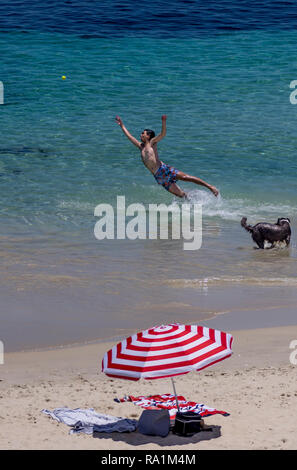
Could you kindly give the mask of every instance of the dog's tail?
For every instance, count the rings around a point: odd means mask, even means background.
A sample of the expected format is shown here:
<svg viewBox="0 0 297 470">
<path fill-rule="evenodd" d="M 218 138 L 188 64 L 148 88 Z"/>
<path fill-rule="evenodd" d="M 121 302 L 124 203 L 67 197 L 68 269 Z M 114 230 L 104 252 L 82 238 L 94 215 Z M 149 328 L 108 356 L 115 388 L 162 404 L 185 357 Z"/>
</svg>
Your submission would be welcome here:
<svg viewBox="0 0 297 470">
<path fill-rule="evenodd" d="M 247 231 L 252 233 L 253 232 L 253 228 L 252 226 L 247 224 L 246 221 L 247 223 L 247 218 L 245 217 L 244 216 L 241 220 L 241 226 L 245 228 L 246 231 L 247 229 Z"/>
</svg>

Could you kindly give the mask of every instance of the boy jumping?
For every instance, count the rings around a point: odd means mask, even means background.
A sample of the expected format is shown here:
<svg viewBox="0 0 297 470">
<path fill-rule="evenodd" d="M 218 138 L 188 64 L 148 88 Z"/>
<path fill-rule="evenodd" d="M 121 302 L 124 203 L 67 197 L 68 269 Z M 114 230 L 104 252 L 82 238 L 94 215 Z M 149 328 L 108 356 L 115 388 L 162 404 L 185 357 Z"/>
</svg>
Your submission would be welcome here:
<svg viewBox="0 0 297 470">
<path fill-rule="evenodd" d="M 167 115 L 162 115 L 162 129 L 159 135 L 155 136 L 155 132 L 149 129 L 145 129 L 141 134 L 140 138 L 141 142 L 139 141 L 131 135 L 124 125 L 120 117 L 116 116 L 116 121 L 120 126 L 124 133 L 133 144 L 138 147 L 141 153 L 141 157 L 144 164 L 154 176 L 158 184 L 162 185 L 167 190 L 171 193 L 181 198 L 186 197 L 186 193 L 176 184 L 177 179 L 188 182 L 192 182 L 196 184 L 201 185 L 207 188 L 216 196 L 218 196 L 219 192 L 216 187 L 210 185 L 199 178 L 184 173 L 162 162 L 159 158 L 157 148 L 157 144 L 166 134 L 166 123 Z"/>
</svg>

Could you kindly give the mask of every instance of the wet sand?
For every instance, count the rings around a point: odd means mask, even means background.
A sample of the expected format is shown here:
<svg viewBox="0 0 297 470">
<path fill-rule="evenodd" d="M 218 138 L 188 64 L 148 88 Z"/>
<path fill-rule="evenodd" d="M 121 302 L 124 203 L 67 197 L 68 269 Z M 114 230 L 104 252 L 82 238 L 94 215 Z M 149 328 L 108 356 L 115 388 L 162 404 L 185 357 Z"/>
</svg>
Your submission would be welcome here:
<svg viewBox="0 0 297 470">
<path fill-rule="evenodd" d="M 180 286 L 164 284 L 160 280 L 158 286 L 154 279 L 133 281 L 128 278 L 122 280 L 115 274 L 115 279 L 104 277 L 105 286 L 96 283 L 96 278 L 89 279 L 86 286 L 70 284 L 66 287 L 59 276 L 52 285 L 47 278 L 47 286 L 5 285 L 0 288 L 2 316 L 0 338 L 4 343 L 6 352 L 65 346 L 71 344 L 102 340 L 107 342 L 111 338 L 128 335 L 132 333 L 156 325 L 176 322 L 198 324 L 211 320 L 211 327 L 241 330 L 239 329 L 292 325 L 297 324 L 296 308 L 297 302 L 297 291 L 295 286 L 279 286 L 267 287 L 251 285 L 208 286 L 206 282 L 201 288 L 192 283 Z"/>
</svg>

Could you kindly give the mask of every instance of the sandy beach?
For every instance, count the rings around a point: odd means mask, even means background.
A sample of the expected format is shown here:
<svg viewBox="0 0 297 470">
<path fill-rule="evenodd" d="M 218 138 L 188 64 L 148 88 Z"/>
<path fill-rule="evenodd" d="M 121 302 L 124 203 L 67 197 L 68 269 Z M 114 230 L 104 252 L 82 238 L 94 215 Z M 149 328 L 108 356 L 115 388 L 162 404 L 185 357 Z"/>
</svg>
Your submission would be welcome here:
<svg viewBox="0 0 297 470">
<path fill-rule="evenodd" d="M 137 450 L 152 449 L 167 450 L 238 449 L 297 449 L 295 410 L 297 403 L 296 366 L 289 361 L 293 351 L 290 347 L 291 340 L 297 339 L 297 326 L 230 331 L 234 335 L 233 354 L 231 358 L 198 373 L 191 373 L 176 379 L 177 392 L 187 398 L 230 413 L 228 417 L 217 415 L 205 418 L 205 423 L 212 426 L 212 432 L 202 432 L 187 438 L 177 436 L 171 433 L 165 438 L 141 435 L 138 431 L 128 433 L 96 434 L 96 438 L 87 434 L 71 435 L 69 426 L 55 421 L 40 411 L 45 408 L 50 410 L 65 406 L 72 408 L 94 408 L 97 412 L 125 418 L 138 419 L 143 410 L 131 403 L 117 403 L 112 399 L 130 395 L 172 393 L 170 380 L 132 382 L 107 378 L 101 371 L 101 357 L 114 343 L 100 343 L 42 351 L 7 353 L 1 366 L 0 399 L 1 407 L 0 420 L 1 424 L 0 449 L 74 449 Z"/>
</svg>

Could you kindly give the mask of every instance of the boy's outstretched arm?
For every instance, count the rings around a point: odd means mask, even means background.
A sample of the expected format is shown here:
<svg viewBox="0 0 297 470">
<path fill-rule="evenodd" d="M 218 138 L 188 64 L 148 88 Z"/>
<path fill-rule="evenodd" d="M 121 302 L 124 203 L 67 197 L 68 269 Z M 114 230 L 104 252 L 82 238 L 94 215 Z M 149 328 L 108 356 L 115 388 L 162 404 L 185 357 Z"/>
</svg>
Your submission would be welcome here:
<svg viewBox="0 0 297 470">
<path fill-rule="evenodd" d="M 141 147 L 141 142 L 136 139 L 136 138 L 131 135 L 124 125 L 120 117 L 118 116 L 116 116 L 115 120 L 122 129 L 123 132 L 133 144 L 139 148 Z"/>
<path fill-rule="evenodd" d="M 162 126 L 161 133 L 152 139 L 151 140 L 151 145 L 152 145 L 158 142 L 164 137 L 166 136 L 166 121 L 167 117 L 166 115 L 162 115 Z"/>
</svg>

